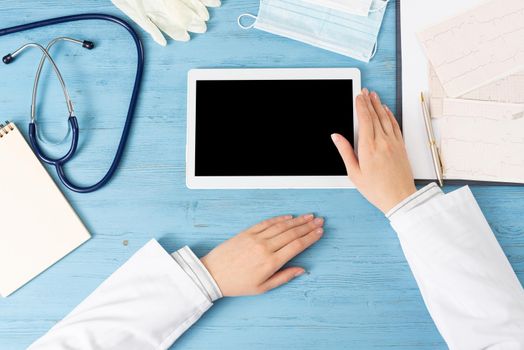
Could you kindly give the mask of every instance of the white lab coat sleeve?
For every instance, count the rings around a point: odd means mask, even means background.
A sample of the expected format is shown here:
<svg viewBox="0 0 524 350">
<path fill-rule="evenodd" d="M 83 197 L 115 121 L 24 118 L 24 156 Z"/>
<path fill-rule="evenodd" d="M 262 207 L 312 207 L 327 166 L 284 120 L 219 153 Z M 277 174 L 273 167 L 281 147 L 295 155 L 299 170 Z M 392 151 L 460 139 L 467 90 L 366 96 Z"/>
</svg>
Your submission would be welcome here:
<svg viewBox="0 0 524 350">
<path fill-rule="evenodd" d="M 171 254 L 173 257 L 186 273 L 195 283 L 200 289 L 211 301 L 215 301 L 219 299 L 223 296 L 219 288 L 214 279 L 202 263 L 200 259 L 192 252 L 190 248 L 187 246 Z"/>
<path fill-rule="evenodd" d="M 415 277 L 428 310 L 441 334 L 451 349 L 524 349 L 524 291 L 505 255 L 473 196 L 469 188 L 465 187 L 445 195 L 433 184 L 421 190 L 389 214 L 392 226 L 397 233 L 407 260 Z"/>
<path fill-rule="evenodd" d="M 173 254 L 184 258 L 179 262 L 167 253 L 156 240 L 152 240 L 137 252 L 68 315 L 48 332 L 29 347 L 30 350 L 98 349 L 129 350 L 166 349 L 212 306 L 211 294 L 215 299 L 222 295 L 207 271 L 193 253 L 186 247 Z M 195 281 L 184 269 L 198 270 L 201 282 Z M 208 290 L 210 284 L 217 290 Z"/>
</svg>

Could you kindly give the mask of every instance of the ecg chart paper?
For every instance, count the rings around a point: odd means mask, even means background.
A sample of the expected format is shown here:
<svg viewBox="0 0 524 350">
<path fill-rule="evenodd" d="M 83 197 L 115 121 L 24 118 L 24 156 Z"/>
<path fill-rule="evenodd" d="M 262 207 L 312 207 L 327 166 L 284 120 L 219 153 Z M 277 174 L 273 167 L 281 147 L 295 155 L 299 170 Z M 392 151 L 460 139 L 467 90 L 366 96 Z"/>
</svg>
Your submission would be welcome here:
<svg viewBox="0 0 524 350">
<path fill-rule="evenodd" d="M 440 149 L 443 163 L 445 179 L 453 179 L 518 183 L 524 183 L 524 104 L 517 104 L 468 100 L 458 99 L 444 99 L 442 109 L 443 117 L 439 119 L 440 139 Z"/>
<path fill-rule="evenodd" d="M 459 99 L 511 103 L 519 104 L 524 104 L 524 72 L 519 72 L 479 88 L 461 96 Z M 443 100 L 448 97 L 434 69 L 430 65 L 429 70 L 429 82 L 431 114 L 432 118 L 439 118 L 443 116 Z"/>
<path fill-rule="evenodd" d="M 495 0 L 484 4 L 451 19 L 418 33 L 418 37 L 427 56 L 430 61 L 448 96 L 456 98 L 495 81 L 524 70 L 524 0 Z"/>
</svg>

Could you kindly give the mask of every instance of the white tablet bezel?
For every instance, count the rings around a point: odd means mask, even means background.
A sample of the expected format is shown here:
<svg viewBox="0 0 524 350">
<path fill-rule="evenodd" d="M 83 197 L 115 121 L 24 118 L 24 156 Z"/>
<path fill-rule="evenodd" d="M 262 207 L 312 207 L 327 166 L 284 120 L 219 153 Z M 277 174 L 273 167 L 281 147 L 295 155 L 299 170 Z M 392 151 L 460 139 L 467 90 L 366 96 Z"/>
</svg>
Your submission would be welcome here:
<svg viewBox="0 0 524 350">
<path fill-rule="evenodd" d="M 190 70 L 188 74 L 187 132 L 186 157 L 186 186 L 191 189 L 309 189 L 332 188 L 354 188 L 354 186 L 346 176 L 251 176 L 239 177 L 233 176 L 229 177 L 195 176 L 196 92 L 196 82 L 200 80 L 300 80 L 351 79 L 353 83 L 353 106 L 354 140 L 357 145 L 358 123 L 356 116 L 355 98 L 361 92 L 361 77 L 360 70 L 353 68 L 303 68 L 298 69 L 198 69 Z"/>
</svg>

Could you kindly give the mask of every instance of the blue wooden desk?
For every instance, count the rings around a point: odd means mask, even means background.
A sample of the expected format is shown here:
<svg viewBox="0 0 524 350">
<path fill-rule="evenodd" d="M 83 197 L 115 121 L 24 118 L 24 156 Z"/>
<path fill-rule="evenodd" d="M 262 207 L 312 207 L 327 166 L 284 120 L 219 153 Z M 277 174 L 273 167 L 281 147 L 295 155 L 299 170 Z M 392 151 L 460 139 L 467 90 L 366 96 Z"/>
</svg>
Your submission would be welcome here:
<svg viewBox="0 0 524 350">
<path fill-rule="evenodd" d="M 155 236 L 169 252 L 187 244 L 201 256 L 220 242 L 261 219 L 280 214 L 314 212 L 327 218 L 326 236 L 312 249 L 299 257 L 296 262 L 307 268 L 308 273 L 290 284 L 263 296 L 221 300 L 175 344 L 174 349 L 445 349 L 444 344 L 426 310 L 396 237 L 385 218 L 355 191 L 190 191 L 185 186 L 186 71 L 199 67 L 337 67 L 358 66 L 362 71 L 364 85 L 379 92 L 390 106 L 395 106 L 395 16 L 393 3 L 389 5 L 380 37 L 378 55 L 369 65 L 256 30 L 245 31 L 237 28 L 236 17 L 245 12 L 257 13 L 258 0 L 224 0 L 223 8 L 213 10 L 208 34 L 195 36 L 190 43 L 170 42 L 167 48 L 159 47 L 144 33 L 147 61 L 141 98 L 125 159 L 116 177 L 105 189 L 90 195 L 65 194 L 93 234 L 94 238 L 7 299 L 0 300 L 0 350 L 23 349 L 57 322 L 148 240 Z M 128 35 L 120 28 L 99 21 L 59 26 L 0 38 L 0 54 L 10 52 L 26 41 L 46 43 L 54 37 L 66 35 L 93 40 L 98 46 L 91 52 L 63 43 L 55 52 L 74 99 L 82 130 L 81 152 L 69 169 L 79 181 L 90 183 L 102 176 L 110 163 L 123 122 L 134 71 L 135 53 Z M 474 192 L 520 279 L 524 280 L 524 188 L 492 187 L 474 187 Z M 32 51 L 10 66 L 0 66 L 0 118 L 13 120 L 25 130 L 28 121 L 32 82 L 40 54 Z M 4 27 L 61 15 L 83 12 L 105 12 L 120 15 L 109 0 L 36 1 L 3 0 L 0 9 L 0 24 Z M 40 102 L 43 130 L 57 139 L 66 131 L 66 110 L 56 79 L 48 72 Z"/>
</svg>

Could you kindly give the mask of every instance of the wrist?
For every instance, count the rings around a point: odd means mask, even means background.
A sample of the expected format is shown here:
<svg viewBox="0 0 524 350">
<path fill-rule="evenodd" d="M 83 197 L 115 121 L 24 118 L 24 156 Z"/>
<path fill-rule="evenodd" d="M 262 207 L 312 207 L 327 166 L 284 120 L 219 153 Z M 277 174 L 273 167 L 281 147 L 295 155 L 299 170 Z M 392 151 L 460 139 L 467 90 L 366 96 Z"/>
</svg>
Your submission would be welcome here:
<svg viewBox="0 0 524 350">
<path fill-rule="evenodd" d="M 203 257 L 202 257 L 199 259 L 201 263 L 213 278 L 214 278 L 212 274 L 211 273 L 210 269 L 208 265 L 207 258 L 206 260 L 207 255 Z"/>
<path fill-rule="evenodd" d="M 402 201 L 386 213 L 386 217 L 392 221 L 397 217 L 412 210 L 413 209 L 443 194 L 442 190 L 434 183 L 432 183 L 422 188 Z"/>
<path fill-rule="evenodd" d="M 404 188 L 399 191 L 392 197 L 390 201 L 381 208 L 380 209 L 385 215 L 405 200 L 417 192 L 417 187 L 416 189 L 414 182 L 412 186 L 408 186 Z"/>
<path fill-rule="evenodd" d="M 202 264 L 211 275 L 214 278 L 211 272 L 208 259 L 206 254 L 206 256 L 201 257 L 200 260 L 200 261 Z"/>
<path fill-rule="evenodd" d="M 206 270 L 217 286 L 221 291 L 221 287 L 216 277 L 215 276 L 216 274 L 213 268 L 213 265 L 211 259 L 209 258 L 209 254 L 204 256 L 199 259 L 200 262 Z"/>
</svg>

